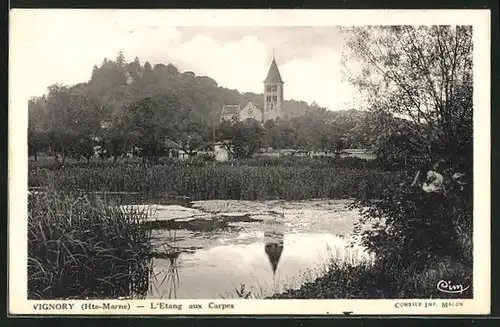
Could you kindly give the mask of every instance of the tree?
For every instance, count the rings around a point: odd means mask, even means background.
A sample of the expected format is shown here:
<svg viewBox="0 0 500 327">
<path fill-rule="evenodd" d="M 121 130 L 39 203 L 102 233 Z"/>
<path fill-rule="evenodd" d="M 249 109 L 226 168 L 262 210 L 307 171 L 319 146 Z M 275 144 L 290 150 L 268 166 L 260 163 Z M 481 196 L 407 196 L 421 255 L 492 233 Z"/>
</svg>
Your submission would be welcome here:
<svg viewBox="0 0 500 327">
<path fill-rule="evenodd" d="M 472 29 L 468 26 L 391 26 L 387 27 L 363 27 L 350 30 L 348 45 L 350 51 L 346 59 L 355 61 L 362 69 L 357 72 L 351 72 L 350 80 L 365 94 L 371 114 L 367 123 L 371 125 L 376 137 L 372 139 L 380 157 L 387 162 L 397 163 L 404 168 L 416 167 L 418 174 L 406 174 L 400 183 L 387 185 L 383 193 L 369 196 L 361 192 L 353 206 L 360 209 L 364 221 L 375 220 L 373 228 L 362 233 L 362 243 L 377 255 L 380 264 L 392 271 L 409 268 L 418 272 L 445 258 L 452 260 L 453 264 L 472 266 L 469 244 L 472 236 L 472 195 L 470 183 L 459 187 L 453 177 L 457 171 L 472 176 Z M 419 175 L 426 177 L 429 172 L 431 176 L 441 176 L 442 185 L 434 190 L 424 187 L 428 181 L 418 180 Z M 435 278 L 449 278 L 444 275 Z M 375 196 L 379 201 L 371 200 Z"/>
<path fill-rule="evenodd" d="M 95 80 L 97 76 L 98 72 L 99 69 L 97 65 L 94 65 L 92 70 L 91 79 L 91 80 Z"/>
<path fill-rule="evenodd" d="M 45 117 L 46 121 L 45 125 L 47 133 L 47 139 L 56 161 L 61 157 L 60 165 L 64 165 L 65 160 L 69 154 L 78 157 L 82 155 L 89 159 L 93 150 L 92 140 L 98 135 L 102 117 L 104 117 L 105 111 L 98 101 L 88 96 L 72 92 L 67 86 L 59 85 L 54 85 L 49 87 L 49 93 L 47 97 L 46 104 L 47 111 Z"/>
<path fill-rule="evenodd" d="M 345 59 L 348 67 L 350 60 L 362 65 L 361 72 L 350 74 L 350 79 L 369 99 L 368 104 L 372 110 L 382 111 L 403 119 L 407 122 L 406 127 L 411 131 L 414 138 L 412 149 L 425 149 L 428 162 L 434 162 L 440 159 L 450 161 L 466 154 L 471 162 L 472 121 L 472 28 L 468 26 L 422 26 L 418 27 L 406 26 L 391 26 L 389 27 L 357 27 L 349 30 L 348 46 L 350 50 Z"/>
<path fill-rule="evenodd" d="M 332 151 L 337 155 L 341 154 L 344 148 L 345 141 L 344 140 L 343 136 L 334 134 L 333 136 L 332 143 Z"/>
<path fill-rule="evenodd" d="M 100 154 L 101 158 L 113 158 L 113 162 L 116 162 L 120 156 L 124 156 L 131 148 L 129 137 L 130 137 L 127 132 L 125 124 L 125 115 L 111 115 L 106 117 L 101 126 L 100 134 L 97 139 L 96 145 L 100 147 Z"/>
<path fill-rule="evenodd" d="M 186 133 L 180 134 L 178 138 L 177 137 L 178 143 L 184 152 L 190 156 L 192 156 L 196 155 L 197 151 L 201 149 L 205 144 L 205 140 L 201 134 L 196 132 L 191 132 L 193 133 Z"/>
<path fill-rule="evenodd" d="M 139 154 L 143 159 L 156 160 L 161 154 L 163 148 L 164 136 L 164 126 L 162 125 L 156 104 L 151 98 L 144 98 L 127 106 L 125 110 L 123 125 L 124 131 L 131 148 L 139 148 Z"/>
<path fill-rule="evenodd" d="M 234 158 L 247 158 L 252 156 L 263 144 L 264 130 L 260 123 L 250 119 L 244 122 L 236 121 L 232 122 L 227 120 L 219 125 L 217 131 L 217 140 L 225 142 L 227 150 L 228 150 Z"/>
<path fill-rule="evenodd" d="M 145 159 L 156 161 L 165 151 L 164 142 L 169 139 L 183 145 L 188 152 L 192 153 L 196 150 L 202 139 L 202 125 L 200 121 L 196 119 L 190 102 L 181 96 L 165 90 L 165 93 L 159 94 L 141 99 L 127 106 L 123 118 L 123 124 L 121 126 L 127 138 L 128 147 L 138 147 L 140 156 Z"/>
<path fill-rule="evenodd" d="M 205 124 L 192 108 L 191 106 L 190 109 L 185 109 L 182 115 L 177 115 L 177 123 L 175 135 L 171 135 L 170 137 L 179 144 L 182 150 L 190 156 L 195 155 L 198 151 L 206 146 L 207 142 L 211 139 L 212 131 L 207 124 Z"/>
<path fill-rule="evenodd" d="M 124 55 L 122 51 L 119 51 L 119 52 L 116 59 L 116 63 L 119 68 L 122 69 L 125 67 L 126 61 Z"/>
<path fill-rule="evenodd" d="M 137 57 L 135 57 L 134 61 L 128 64 L 126 70 L 132 78 L 133 82 L 137 83 L 137 81 L 140 81 L 143 75 L 142 74 L 142 69 L 139 58 Z"/>
<path fill-rule="evenodd" d="M 264 139 L 267 146 L 277 149 L 295 148 L 297 144 L 297 136 L 296 132 L 291 123 L 286 121 L 280 120 L 275 121 L 273 120 L 269 120 L 264 124 L 265 130 L 265 135 Z"/>
<path fill-rule="evenodd" d="M 144 65 L 143 73 L 142 82 L 145 86 L 153 84 L 157 84 L 158 80 L 155 74 L 151 65 L 147 60 Z"/>
<path fill-rule="evenodd" d="M 28 105 L 28 152 L 30 156 L 34 156 L 35 162 L 38 157 L 38 153 L 48 148 L 48 143 L 46 129 L 46 97 L 34 97 L 29 100 Z"/>
</svg>

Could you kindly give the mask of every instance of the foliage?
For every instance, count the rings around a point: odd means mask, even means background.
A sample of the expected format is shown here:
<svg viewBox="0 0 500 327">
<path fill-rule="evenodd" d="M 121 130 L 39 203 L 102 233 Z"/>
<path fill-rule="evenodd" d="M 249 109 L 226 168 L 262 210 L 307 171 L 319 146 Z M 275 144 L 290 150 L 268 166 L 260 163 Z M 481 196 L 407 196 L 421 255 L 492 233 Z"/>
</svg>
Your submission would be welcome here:
<svg viewBox="0 0 500 327">
<path fill-rule="evenodd" d="M 350 62 L 361 68 L 359 72 L 351 71 L 350 79 L 367 97 L 369 107 L 373 110 L 404 120 L 404 127 L 409 133 L 404 146 L 397 149 L 410 147 L 411 152 L 416 151 L 418 157 L 424 151 L 426 163 L 434 163 L 440 159 L 454 161 L 458 161 L 461 157 L 470 156 L 472 149 L 472 26 L 399 26 L 383 27 L 355 27 L 349 31 L 348 46 L 350 50 L 345 59 L 348 67 Z M 379 127 L 380 134 L 392 134 L 393 130 Z"/>
<path fill-rule="evenodd" d="M 82 155 L 88 158 L 92 144 L 92 139 L 98 135 L 100 130 L 101 119 L 104 115 L 104 109 L 100 104 L 90 97 L 74 92 L 67 87 L 58 85 L 49 87 L 49 92 L 46 98 L 36 99 L 32 99 L 29 103 L 29 112 L 32 116 L 29 120 L 29 144 L 33 152 L 48 148 L 57 161 L 59 155 L 62 159 L 62 165 L 67 157 L 71 155 L 78 157 Z"/>
<path fill-rule="evenodd" d="M 422 270 L 431 262 L 448 257 L 466 264 L 472 265 L 472 194 L 469 185 L 463 189 L 457 185 L 447 187 L 446 195 L 441 193 L 426 193 L 419 186 L 411 187 L 404 185 L 395 184 L 384 189 L 379 201 L 374 202 L 368 199 L 359 200 L 352 205 L 361 210 L 363 217 L 360 224 L 373 223 L 371 229 L 361 232 L 361 225 L 357 226 L 356 232 L 362 235 L 362 243 L 370 251 L 376 254 L 381 263 L 389 264 L 395 266 L 411 266 L 416 270 Z M 449 181 L 450 185 L 455 182 Z"/>
<path fill-rule="evenodd" d="M 363 244 L 377 255 L 380 265 L 420 272 L 431 263 L 448 258 L 461 262 L 468 267 L 472 267 L 472 191 L 470 187 L 472 180 L 472 28 L 468 26 L 433 26 L 427 27 L 398 26 L 394 27 L 371 27 L 355 28 L 351 30 L 349 43 L 351 59 L 361 64 L 361 70 L 351 76 L 351 81 L 368 96 L 372 114 L 367 123 L 374 131 L 378 130 L 378 136 L 373 144 L 382 163 L 395 166 L 408 172 L 399 184 L 388 185 L 377 197 L 381 201 L 371 201 L 359 197 L 353 207 L 360 209 L 365 219 L 374 221 L 373 229 L 361 232 Z M 444 190 L 435 192 L 423 192 L 422 186 L 429 171 L 434 171 L 444 176 Z M 464 173 L 469 184 L 464 187 L 451 178 L 456 173 Z"/>
<path fill-rule="evenodd" d="M 138 149 L 138 155 L 144 158 L 155 160 L 165 154 L 165 140 L 168 139 L 180 140 L 190 131 L 189 127 L 193 124 L 194 119 L 190 108 L 186 108 L 178 96 L 174 94 L 165 94 L 160 96 L 150 97 L 145 98 L 126 107 L 122 122 L 125 137 L 129 147 Z"/>
<path fill-rule="evenodd" d="M 116 298 L 122 296 L 144 296 L 147 291 L 149 274 L 148 260 L 150 252 L 150 232 L 143 227 L 142 223 L 148 213 L 106 206 L 89 197 L 58 193 L 51 191 L 47 194 L 31 194 L 28 204 L 28 299 L 55 299 Z"/>
<path fill-rule="evenodd" d="M 257 150 L 263 146 L 263 142 L 264 130 L 258 122 L 254 120 L 248 120 L 244 122 L 236 121 L 225 121 L 220 124 L 217 131 L 217 137 L 219 141 L 225 142 L 227 148 L 234 158 L 248 158 L 254 154 Z"/>
</svg>

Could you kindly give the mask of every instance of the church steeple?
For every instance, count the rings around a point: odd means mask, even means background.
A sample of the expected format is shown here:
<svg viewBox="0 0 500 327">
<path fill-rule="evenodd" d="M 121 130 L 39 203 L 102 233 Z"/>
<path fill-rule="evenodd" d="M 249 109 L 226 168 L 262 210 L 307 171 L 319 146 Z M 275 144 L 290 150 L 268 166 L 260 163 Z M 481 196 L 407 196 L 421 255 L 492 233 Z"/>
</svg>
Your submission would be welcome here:
<svg viewBox="0 0 500 327">
<path fill-rule="evenodd" d="M 279 83 L 284 84 L 275 59 L 273 54 L 273 59 L 270 66 L 267 76 L 264 82 L 265 83 L 267 84 L 272 83 Z"/>
<path fill-rule="evenodd" d="M 282 224 L 278 224 L 276 225 L 271 225 L 270 229 L 264 231 L 265 245 L 265 253 L 266 253 L 272 268 L 273 274 L 275 274 L 282 254 L 284 249 L 284 236 L 283 232 L 279 230 Z"/>
<path fill-rule="evenodd" d="M 278 68 L 275 58 L 275 52 L 273 48 L 273 59 L 270 66 L 266 79 L 264 81 L 264 122 L 268 120 L 274 119 L 282 117 L 283 98 L 283 87 L 284 83 Z"/>
</svg>

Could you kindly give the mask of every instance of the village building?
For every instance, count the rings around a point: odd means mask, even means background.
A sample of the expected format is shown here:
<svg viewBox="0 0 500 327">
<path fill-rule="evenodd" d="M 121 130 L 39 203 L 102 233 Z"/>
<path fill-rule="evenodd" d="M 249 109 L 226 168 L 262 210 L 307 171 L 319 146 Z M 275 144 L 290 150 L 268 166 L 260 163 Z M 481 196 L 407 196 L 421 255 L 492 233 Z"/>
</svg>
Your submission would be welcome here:
<svg viewBox="0 0 500 327">
<path fill-rule="evenodd" d="M 283 118 L 284 96 L 284 83 L 278 68 L 274 55 L 268 73 L 264 81 L 264 90 L 263 94 L 264 100 L 264 108 L 259 108 L 254 103 L 250 102 L 243 108 L 236 104 L 225 104 L 222 109 L 220 121 L 245 121 L 248 119 L 254 119 L 261 123 L 264 123 L 269 120 L 275 120 L 279 118 Z"/>
<path fill-rule="evenodd" d="M 224 105 L 222 110 L 220 120 L 221 122 L 226 121 L 228 121 L 239 120 L 240 106 L 238 105 L 226 105 L 228 104 Z"/>
<path fill-rule="evenodd" d="M 221 143 L 215 143 L 214 145 L 215 159 L 216 161 L 221 162 L 227 161 L 230 159 L 230 155 L 229 152 L 225 146 Z"/>
<path fill-rule="evenodd" d="M 254 103 L 250 102 L 239 112 L 239 119 L 240 121 L 244 121 L 248 119 L 253 119 L 259 122 L 263 122 L 263 113 Z"/>
</svg>

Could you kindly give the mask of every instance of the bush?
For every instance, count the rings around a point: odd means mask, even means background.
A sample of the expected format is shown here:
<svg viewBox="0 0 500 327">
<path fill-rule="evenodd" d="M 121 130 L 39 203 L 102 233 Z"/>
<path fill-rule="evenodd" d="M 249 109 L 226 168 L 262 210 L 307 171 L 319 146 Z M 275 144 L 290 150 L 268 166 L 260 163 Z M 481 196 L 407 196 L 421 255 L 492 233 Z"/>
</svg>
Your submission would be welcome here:
<svg viewBox="0 0 500 327">
<path fill-rule="evenodd" d="M 28 299 L 59 299 L 112 298 L 123 296 L 141 296 L 147 294 L 149 271 L 148 261 L 151 250 L 150 239 L 150 231 L 143 227 L 142 221 L 147 217 L 145 212 L 108 207 L 88 197 L 51 192 L 44 194 L 37 194 L 30 196 L 28 203 L 29 208 L 28 229 Z"/>
<path fill-rule="evenodd" d="M 417 272 L 423 270 L 432 262 L 438 262 L 447 258 L 472 266 L 472 193 L 469 186 L 462 190 L 458 187 L 448 189 L 447 193 L 425 193 L 420 186 L 411 187 L 406 184 L 394 184 L 384 189 L 379 201 L 371 201 L 367 199 L 358 199 L 352 206 L 359 209 L 363 218 L 356 231 L 369 251 L 373 252 L 381 263 L 405 269 L 409 267 Z M 373 228 L 361 232 L 361 225 L 372 221 Z"/>
</svg>

